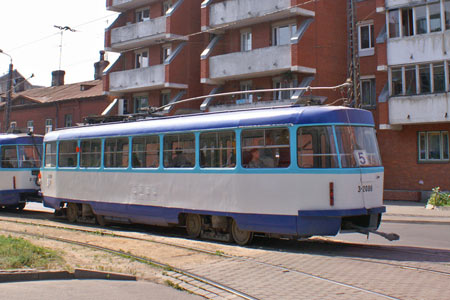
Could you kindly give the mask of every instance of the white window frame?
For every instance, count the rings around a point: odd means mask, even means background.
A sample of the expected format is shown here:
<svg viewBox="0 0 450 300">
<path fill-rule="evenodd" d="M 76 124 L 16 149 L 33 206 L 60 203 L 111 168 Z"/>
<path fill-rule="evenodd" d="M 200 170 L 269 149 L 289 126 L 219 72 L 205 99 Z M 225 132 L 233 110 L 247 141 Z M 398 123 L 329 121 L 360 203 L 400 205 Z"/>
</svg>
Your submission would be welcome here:
<svg viewBox="0 0 450 300">
<path fill-rule="evenodd" d="M 296 21 L 293 20 L 281 23 L 273 24 L 272 29 L 272 45 L 275 46 L 286 45 L 290 44 L 290 41 L 292 37 L 293 37 L 297 30 L 297 26 Z M 289 40 L 285 43 L 281 43 L 280 36 L 280 29 L 288 26 L 290 34 Z"/>
<path fill-rule="evenodd" d="M 240 91 L 245 91 L 252 90 L 252 86 L 253 84 L 251 80 L 246 80 L 248 81 L 241 81 L 240 84 Z M 242 100 L 240 101 L 244 100 L 245 103 L 252 103 L 253 101 L 253 96 L 254 95 L 245 93 L 246 94 L 240 94 L 237 101 Z"/>
<path fill-rule="evenodd" d="M 65 114 L 64 117 L 64 126 L 65 128 L 70 127 L 72 127 L 73 123 L 73 118 L 72 114 Z"/>
<path fill-rule="evenodd" d="M 169 58 L 172 52 L 172 48 L 170 44 L 167 44 L 162 46 L 163 62 L 164 63 L 167 58 Z"/>
<path fill-rule="evenodd" d="M 27 123 L 27 129 L 29 132 L 33 132 L 34 130 L 34 121 L 32 120 L 28 120 Z"/>
<path fill-rule="evenodd" d="M 137 9 L 135 13 L 136 21 L 136 23 L 148 21 L 150 20 L 150 9 L 149 7 L 145 7 L 143 8 Z M 144 16 L 145 12 L 146 10 L 148 13 L 148 17 L 146 17 Z"/>
<path fill-rule="evenodd" d="M 291 80 L 287 81 L 283 80 L 282 76 L 273 78 L 273 88 L 292 88 L 296 85 L 298 84 L 296 78 L 292 78 Z M 276 101 L 288 100 L 292 97 L 295 92 L 296 91 L 293 90 L 289 91 L 274 91 L 273 98 Z M 283 98 L 283 93 L 289 93 L 289 98 Z"/>
<path fill-rule="evenodd" d="M 371 75 L 372 76 L 362 76 L 360 77 L 361 97 L 360 101 L 363 108 L 372 108 L 372 109 L 376 107 L 376 81 L 376 77 Z M 371 97 L 373 96 L 372 102 L 368 104 L 364 104 L 363 101 L 363 95 L 362 90 L 363 92 L 362 85 L 363 87 L 363 82 L 370 82 L 371 92 L 373 88 L 374 92 L 375 90 L 375 93 L 371 95 Z"/>
<path fill-rule="evenodd" d="M 149 61 L 149 51 L 145 49 L 146 50 L 139 50 L 135 51 L 135 58 L 134 63 L 135 69 L 148 67 L 150 62 Z"/>
<path fill-rule="evenodd" d="M 46 119 L 45 122 L 45 133 L 47 133 L 53 131 L 53 120 L 51 119 Z"/>
<path fill-rule="evenodd" d="M 444 144 L 443 142 L 445 134 L 447 137 L 447 149 L 449 149 L 449 132 L 447 131 L 419 131 L 418 134 L 418 161 L 421 162 L 447 162 L 449 161 L 449 157 L 448 157 L 450 153 L 447 153 L 447 158 L 444 158 Z M 438 159 L 429 158 L 428 135 L 431 134 L 436 134 L 437 132 L 440 136 L 440 146 L 439 144 L 440 152 L 440 158 Z M 425 139 L 425 145 L 421 145 L 420 140 L 420 138 L 422 134 L 424 135 Z M 425 152 L 425 158 L 421 158 L 421 151 L 424 150 Z"/>
<path fill-rule="evenodd" d="M 143 107 L 147 107 L 149 104 L 149 98 L 147 94 L 133 94 L 134 112 L 134 113 L 138 113 L 140 112 L 139 109 Z M 144 101 L 148 105 L 142 105 Z"/>
<path fill-rule="evenodd" d="M 10 129 L 14 129 L 17 128 L 17 122 L 15 121 L 11 121 L 10 124 Z"/>
<path fill-rule="evenodd" d="M 251 29 L 245 29 L 240 31 L 240 51 L 242 52 L 251 51 L 252 49 L 252 33 Z"/>
<path fill-rule="evenodd" d="M 370 56 L 375 54 L 375 50 L 374 45 L 375 41 L 375 37 L 372 36 L 372 33 L 374 33 L 374 26 L 373 21 L 368 21 L 370 22 L 365 22 L 358 24 L 358 43 L 359 55 L 362 56 Z M 362 46 L 361 29 L 364 27 L 368 27 L 369 41 L 369 47 L 367 48 L 362 48 Z"/>
<path fill-rule="evenodd" d="M 170 103 L 171 99 L 171 90 L 162 90 L 161 93 L 161 106 L 168 105 L 166 104 Z M 165 101 L 166 100 L 168 101 Z"/>
</svg>

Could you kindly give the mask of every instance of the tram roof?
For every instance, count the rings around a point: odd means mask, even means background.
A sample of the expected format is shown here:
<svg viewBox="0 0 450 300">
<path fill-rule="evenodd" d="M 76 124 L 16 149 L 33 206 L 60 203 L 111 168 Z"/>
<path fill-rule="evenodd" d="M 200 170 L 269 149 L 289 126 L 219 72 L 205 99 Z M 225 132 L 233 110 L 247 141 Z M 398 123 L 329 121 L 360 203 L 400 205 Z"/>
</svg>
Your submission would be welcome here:
<svg viewBox="0 0 450 300">
<path fill-rule="evenodd" d="M 30 144 L 37 143 L 41 144 L 44 137 L 40 136 L 34 136 L 33 138 L 27 134 L 0 134 L 0 145 L 4 145 L 23 144 Z M 33 141 L 34 138 L 34 143 Z"/>
<path fill-rule="evenodd" d="M 86 138 L 136 135 L 169 132 L 178 132 L 196 130 L 221 129 L 242 127 L 297 124 L 302 124 L 306 125 L 315 124 L 351 124 L 374 125 L 372 113 L 368 111 L 364 110 L 338 106 L 310 106 L 306 107 L 292 106 L 290 107 L 282 107 L 246 110 L 206 113 L 191 115 L 184 115 L 142 120 L 131 122 L 114 123 L 64 129 L 50 132 L 45 135 L 45 141 L 62 140 L 67 140 L 81 138 Z"/>
</svg>

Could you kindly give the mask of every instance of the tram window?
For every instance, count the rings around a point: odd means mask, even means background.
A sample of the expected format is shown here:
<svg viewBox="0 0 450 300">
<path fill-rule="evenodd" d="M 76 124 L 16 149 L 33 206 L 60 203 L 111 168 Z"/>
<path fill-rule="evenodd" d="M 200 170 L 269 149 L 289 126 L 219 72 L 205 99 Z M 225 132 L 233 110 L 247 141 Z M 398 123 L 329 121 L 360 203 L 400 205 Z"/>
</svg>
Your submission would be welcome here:
<svg viewBox="0 0 450 300">
<path fill-rule="evenodd" d="M 89 168 L 96 167 L 100 167 L 101 159 L 101 140 L 97 139 L 93 140 L 85 140 L 81 141 L 80 146 L 80 153 L 81 151 L 80 160 L 80 166 L 83 167 Z"/>
<path fill-rule="evenodd" d="M 235 167 L 236 163 L 236 152 L 235 131 L 226 131 L 222 132 L 216 132 L 200 133 L 200 166 L 203 168 L 228 168 Z"/>
<path fill-rule="evenodd" d="M 297 145 L 298 151 L 298 166 L 301 168 L 339 168 L 333 135 L 332 127 L 328 126 L 321 126 L 319 127 L 302 127 L 298 129 Z"/>
<path fill-rule="evenodd" d="M 164 167 L 171 168 L 187 168 L 194 167 L 195 163 L 195 136 L 191 132 L 186 134 L 178 134 L 168 135 L 164 136 Z"/>
<path fill-rule="evenodd" d="M 56 167 L 56 151 L 57 147 L 56 142 L 50 142 L 45 144 L 45 167 Z"/>
<path fill-rule="evenodd" d="M 289 130 L 286 128 L 276 128 L 272 129 L 242 130 L 242 166 L 245 168 L 287 168 L 290 164 L 290 141 Z"/>
<path fill-rule="evenodd" d="M 22 146 L 18 146 L 19 160 L 19 167 L 26 168 L 39 168 L 41 164 L 40 154 L 42 151 L 42 147 L 39 145 L 24 145 Z"/>
<path fill-rule="evenodd" d="M 76 167 L 77 165 L 77 141 L 62 141 L 59 143 L 58 162 L 58 166 L 61 167 Z"/>
<path fill-rule="evenodd" d="M 122 138 L 110 138 L 105 140 L 104 161 L 104 166 L 107 168 L 128 168 L 128 161 L 129 145 L 128 138 L 124 137 Z"/>
<path fill-rule="evenodd" d="M 381 160 L 374 128 L 369 127 L 355 126 L 336 126 L 336 132 L 341 161 L 342 168 L 366 167 L 377 166 L 381 166 Z"/>
<path fill-rule="evenodd" d="M 18 168 L 17 151 L 17 150 L 16 146 L 2 146 L 1 150 L 2 158 L 2 168 Z"/>
<path fill-rule="evenodd" d="M 132 168 L 155 168 L 159 167 L 159 146 L 160 148 L 159 136 L 147 136 L 143 137 L 134 137 L 132 141 Z"/>
</svg>

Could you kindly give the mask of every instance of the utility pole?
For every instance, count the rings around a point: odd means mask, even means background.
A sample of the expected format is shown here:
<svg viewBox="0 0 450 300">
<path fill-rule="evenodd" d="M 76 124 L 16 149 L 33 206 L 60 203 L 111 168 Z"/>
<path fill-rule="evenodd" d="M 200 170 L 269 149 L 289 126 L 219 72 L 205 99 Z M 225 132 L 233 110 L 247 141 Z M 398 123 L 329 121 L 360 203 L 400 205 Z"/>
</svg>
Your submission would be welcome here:
<svg viewBox="0 0 450 300">
<path fill-rule="evenodd" d="M 13 83 L 13 67 L 12 58 L 11 56 L 0 49 L 0 53 L 7 55 L 10 59 L 9 69 L 7 87 L 7 92 L 6 90 L 7 97 L 5 111 L 5 132 L 9 131 L 10 122 L 11 102 L 11 98 L 13 86 L 12 81 Z"/>
<path fill-rule="evenodd" d="M 347 0 L 347 28 L 348 38 L 347 42 L 348 52 L 348 77 L 351 81 L 352 84 L 348 87 L 347 94 L 348 100 L 351 105 L 358 108 L 360 107 L 360 69 L 358 47 L 358 34 L 356 24 L 357 20 L 356 15 L 356 7 L 355 0 Z"/>
</svg>

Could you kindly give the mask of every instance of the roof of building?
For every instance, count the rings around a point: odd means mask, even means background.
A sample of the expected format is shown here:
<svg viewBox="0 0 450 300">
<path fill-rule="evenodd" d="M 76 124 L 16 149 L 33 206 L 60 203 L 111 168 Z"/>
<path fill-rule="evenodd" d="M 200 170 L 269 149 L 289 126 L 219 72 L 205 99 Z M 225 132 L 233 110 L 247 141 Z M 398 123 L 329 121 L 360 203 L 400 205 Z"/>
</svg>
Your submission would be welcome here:
<svg viewBox="0 0 450 300">
<path fill-rule="evenodd" d="M 16 98 L 23 97 L 29 100 L 41 103 L 46 103 L 59 101 L 70 100 L 85 98 L 99 97 L 104 95 L 103 88 L 102 80 L 91 80 L 93 81 L 88 81 L 62 85 L 60 86 L 55 86 L 39 88 L 28 90 L 14 95 L 14 99 Z"/>
</svg>

